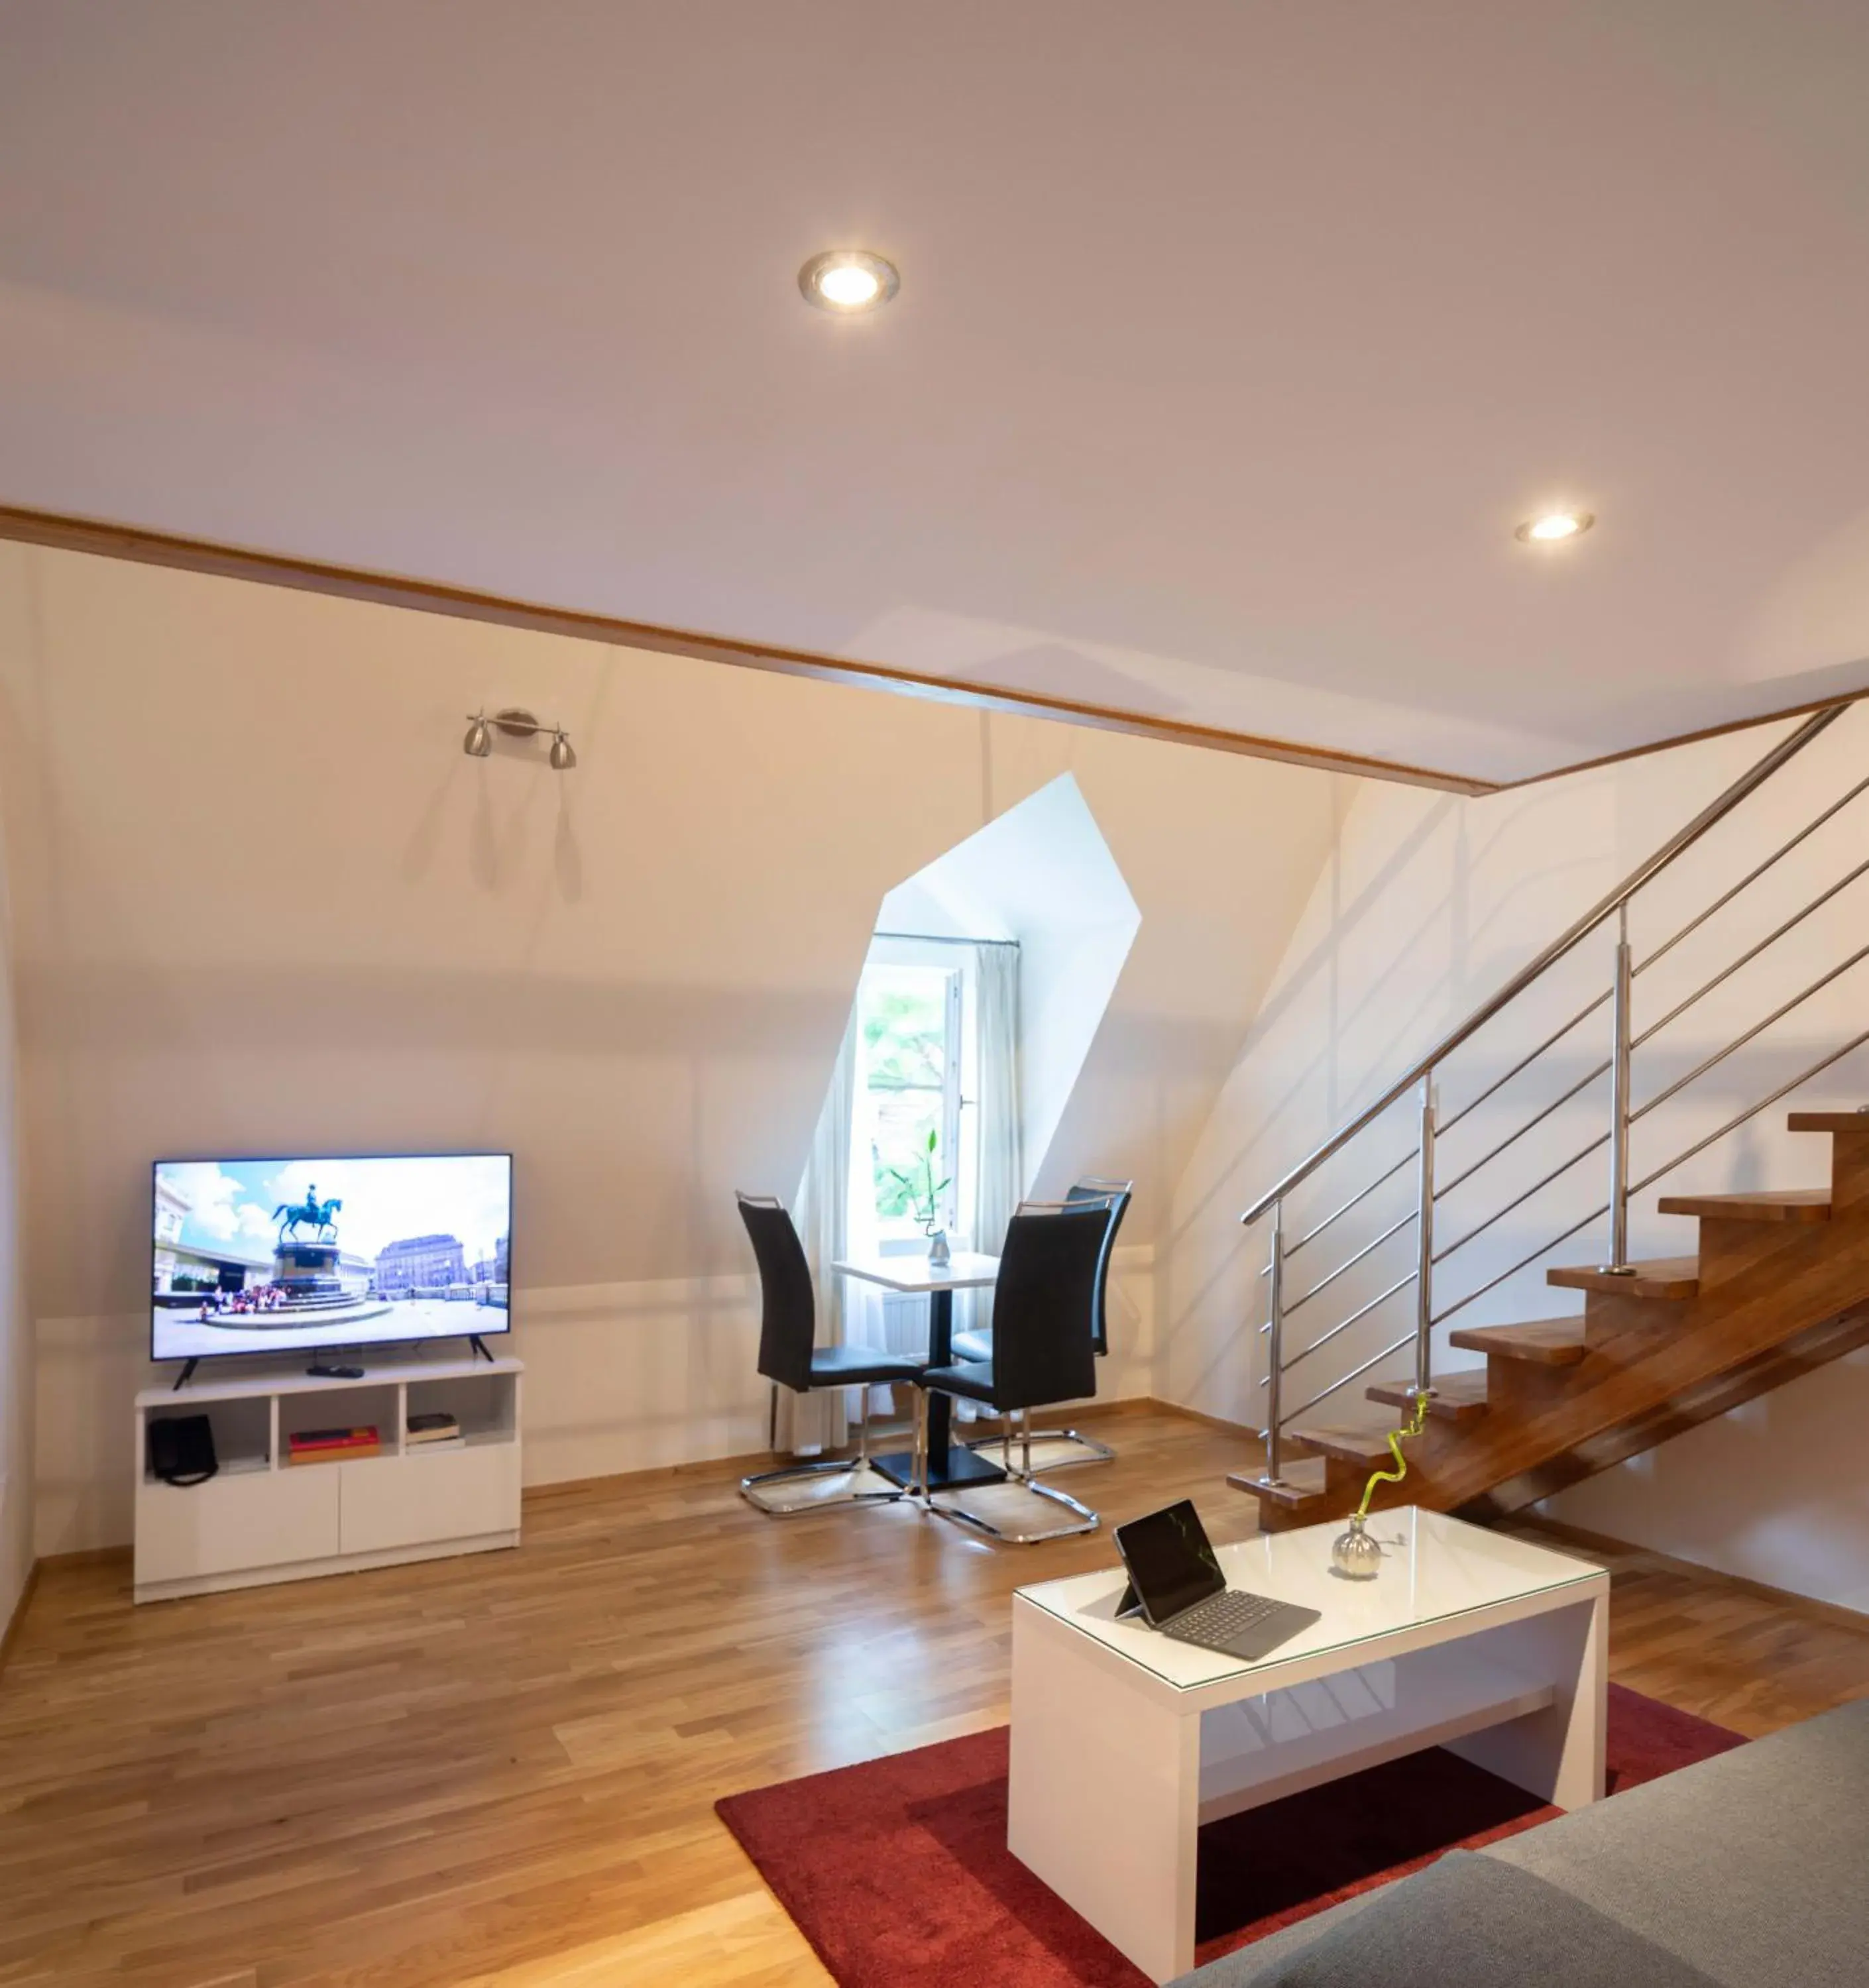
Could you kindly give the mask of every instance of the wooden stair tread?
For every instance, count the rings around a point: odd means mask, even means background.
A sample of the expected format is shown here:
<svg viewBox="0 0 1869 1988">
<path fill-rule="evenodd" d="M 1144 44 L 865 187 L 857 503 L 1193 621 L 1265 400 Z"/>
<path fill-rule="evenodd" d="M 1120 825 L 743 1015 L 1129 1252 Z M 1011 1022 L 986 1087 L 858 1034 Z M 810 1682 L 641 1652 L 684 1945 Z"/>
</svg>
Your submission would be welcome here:
<svg viewBox="0 0 1869 1988">
<path fill-rule="evenodd" d="M 1456 1329 L 1449 1334 L 1449 1344 L 1464 1350 L 1550 1366 L 1573 1366 L 1584 1359 L 1586 1351 L 1583 1319 L 1573 1317 L 1512 1324 Z"/>
<path fill-rule="evenodd" d="M 1869 1132 L 1869 1111 L 1796 1111 L 1788 1114 L 1787 1128 L 1794 1131 Z"/>
<path fill-rule="evenodd" d="M 1596 1266 L 1581 1266 L 1553 1268 L 1547 1270 L 1547 1283 L 1556 1287 L 1580 1290 L 1607 1295 L 1673 1300 L 1692 1300 L 1699 1291 L 1698 1259 L 1690 1256 L 1653 1259 L 1631 1265 L 1630 1274 L 1616 1275 Z"/>
<path fill-rule="evenodd" d="M 1387 1441 L 1388 1424 L 1381 1428 L 1339 1425 L 1305 1425 L 1292 1427 L 1286 1432 L 1287 1439 L 1318 1454 L 1362 1466 L 1375 1466 L 1392 1462 Z"/>
<path fill-rule="evenodd" d="M 1322 1502 L 1326 1496 L 1326 1464 L 1322 1458 L 1287 1459 L 1282 1466 L 1282 1480 L 1277 1485 L 1268 1485 L 1258 1471 L 1247 1470 L 1228 1473 L 1227 1484 L 1291 1511 L 1301 1512 L 1312 1504 Z"/>
<path fill-rule="evenodd" d="M 1710 1195 L 1664 1195 L 1657 1202 L 1660 1212 L 1711 1219 L 1787 1223 L 1817 1223 L 1829 1220 L 1833 1205 L 1828 1188 Z"/>
<path fill-rule="evenodd" d="M 1465 1425 L 1486 1414 L 1488 1408 L 1487 1380 L 1484 1368 L 1462 1371 L 1435 1378 L 1429 1406 L 1429 1418 Z M 1410 1383 L 1400 1381 L 1373 1384 L 1365 1391 L 1369 1399 L 1396 1408 L 1406 1415 L 1412 1414 L 1414 1401 Z"/>
</svg>

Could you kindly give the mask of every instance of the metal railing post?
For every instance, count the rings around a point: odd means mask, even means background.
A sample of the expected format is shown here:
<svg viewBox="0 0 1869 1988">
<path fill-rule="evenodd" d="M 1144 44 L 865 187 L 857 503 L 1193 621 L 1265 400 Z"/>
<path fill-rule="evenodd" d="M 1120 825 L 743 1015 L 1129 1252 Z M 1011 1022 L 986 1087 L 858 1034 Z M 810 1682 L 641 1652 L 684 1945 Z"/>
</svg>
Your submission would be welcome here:
<svg viewBox="0 0 1869 1988">
<path fill-rule="evenodd" d="M 1431 1392 L 1432 1270 L 1434 1248 L 1434 1158 L 1436 1104 L 1433 1070 L 1430 1069 L 1421 1081 L 1418 1159 L 1417 1210 L 1417 1311 L 1414 1389 L 1418 1394 Z"/>
<path fill-rule="evenodd" d="M 1617 1275 L 1634 1274 L 1629 1262 L 1627 1236 L 1631 1023 L 1632 964 L 1626 902 L 1620 907 L 1613 986 L 1610 1193 L 1610 1257 L 1602 1270 Z"/>
<path fill-rule="evenodd" d="M 1282 1202 L 1278 1202 L 1271 1208 L 1268 1271 L 1268 1358 L 1265 1477 L 1268 1484 L 1281 1482 L 1281 1442 L 1283 1305 L 1282 1281 L 1283 1273 Z"/>
</svg>

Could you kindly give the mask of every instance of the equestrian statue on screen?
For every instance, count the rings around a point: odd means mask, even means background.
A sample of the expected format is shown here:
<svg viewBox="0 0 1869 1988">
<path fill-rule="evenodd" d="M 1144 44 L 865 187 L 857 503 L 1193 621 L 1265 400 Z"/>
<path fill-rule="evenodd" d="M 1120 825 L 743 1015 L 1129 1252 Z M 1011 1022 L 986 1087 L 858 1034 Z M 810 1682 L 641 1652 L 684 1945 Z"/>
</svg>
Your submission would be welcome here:
<svg viewBox="0 0 1869 1988">
<path fill-rule="evenodd" d="M 318 1199 L 315 1184 L 309 1186 L 304 1202 L 281 1204 L 273 1211 L 273 1219 L 279 1224 L 279 1240 L 282 1244 L 288 1239 L 296 1239 L 301 1226 L 309 1226 L 314 1232 L 315 1240 L 334 1241 L 337 1234 L 333 1217 L 343 1206 L 342 1199 L 334 1198 L 322 1202 Z"/>
</svg>

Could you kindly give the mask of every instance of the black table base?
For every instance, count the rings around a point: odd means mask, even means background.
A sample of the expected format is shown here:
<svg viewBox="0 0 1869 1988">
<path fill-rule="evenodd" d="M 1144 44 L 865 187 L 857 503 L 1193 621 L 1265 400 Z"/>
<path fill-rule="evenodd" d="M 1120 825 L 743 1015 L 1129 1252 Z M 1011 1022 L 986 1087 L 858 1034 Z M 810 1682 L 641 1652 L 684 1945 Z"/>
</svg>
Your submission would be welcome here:
<svg viewBox="0 0 1869 1988">
<path fill-rule="evenodd" d="M 953 1444 L 946 1451 L 944 1462 L 940 1452 L 931 1452 L 928 1486 L 932 1492 L 1007 1481 L 1004 1470 L 988 1463 L 963 1445 Z M 872 1457 L 870 1467 L 905 1489 L 912 1484 L 912 1452 L 904 1451 Z"/>
<path fill-rule="evenodd" d="M 928 1404 L 929 1489 L 932 1490 L 1006 1482 L 1006 1472 L 951 1439 L 953 1398 L 937 1390 L 931 1391 Z M 953 1291 L 938 1288 L 929 1293 L 929 1364 L 943 1368 L 951 1361 Z M 872 1466 L 893 1483 L 906 1489 L 912 1483 L 912 1452 L 894 1452 L 872 1459 Z"/>
</svg>

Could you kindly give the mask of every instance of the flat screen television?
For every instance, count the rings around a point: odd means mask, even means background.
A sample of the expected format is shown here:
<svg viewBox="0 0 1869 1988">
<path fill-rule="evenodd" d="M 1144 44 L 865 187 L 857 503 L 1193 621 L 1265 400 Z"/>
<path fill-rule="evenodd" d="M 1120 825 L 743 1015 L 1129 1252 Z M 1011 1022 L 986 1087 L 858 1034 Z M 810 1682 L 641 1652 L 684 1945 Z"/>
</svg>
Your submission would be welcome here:
<svg viewBox="0 0 1869 1988">
<path fill-rule="evenodd" d="M 504 1334 L 510 1330 L 510 1154 L 159 1161 L 153 1165 L 151 1358 L 181 1361 Z"/>
</svg>

